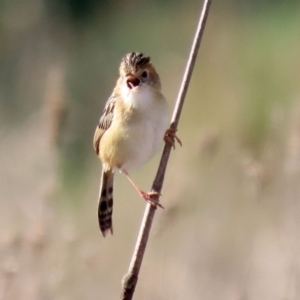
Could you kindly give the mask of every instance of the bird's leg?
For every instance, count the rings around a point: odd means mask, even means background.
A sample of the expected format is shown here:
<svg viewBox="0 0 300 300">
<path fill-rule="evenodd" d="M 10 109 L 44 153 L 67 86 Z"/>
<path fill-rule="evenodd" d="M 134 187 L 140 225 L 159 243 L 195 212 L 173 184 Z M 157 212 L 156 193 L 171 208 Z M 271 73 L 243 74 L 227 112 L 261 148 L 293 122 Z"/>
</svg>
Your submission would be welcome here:
<svg viewBox="0 0 300 300">
<path fill-rule="evenodd" d="M 162 194 L 158 193 L 159 192 L 149 192 L 147 193 L 141 190 L 135 183 L 126 170 L 122 169 L 122 173 L 124 173 L 130 182 L 137 191 L 139 194 L 141 198 L 142 198 L 153 206 L 155 207 L 160 206 L 158 207 L 164 208 L 158 201 L 157 199 L 154 199 Z"/>
<path fill-rule="evenodd" d="M 175 150 L 175 141 L 177 141 L 180 145 L 181 146 L 182 146 L 182 142 L 181 141 L 176 134 L 177 129 L 169 128 L 166 132 L 164 137 L 164 141 L 167 143 L 171 144 L 171 145 Z"/>
</svg>

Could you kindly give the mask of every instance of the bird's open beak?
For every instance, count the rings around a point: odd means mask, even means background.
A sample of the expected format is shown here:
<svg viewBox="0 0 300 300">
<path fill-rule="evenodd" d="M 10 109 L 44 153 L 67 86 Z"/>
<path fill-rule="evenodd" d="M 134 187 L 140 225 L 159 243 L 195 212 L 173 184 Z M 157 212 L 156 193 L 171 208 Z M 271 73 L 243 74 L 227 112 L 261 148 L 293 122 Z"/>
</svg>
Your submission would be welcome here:
<svg viewBox="0 0 300 300">
<path fill-rule="evenodd" d="M 140 80 L 134 76 L 130 74 L 126 76 L 126 83 L 129 89 L 134 89 L 132 88 L 136 87 L 140 85 Z"/>
</svg>

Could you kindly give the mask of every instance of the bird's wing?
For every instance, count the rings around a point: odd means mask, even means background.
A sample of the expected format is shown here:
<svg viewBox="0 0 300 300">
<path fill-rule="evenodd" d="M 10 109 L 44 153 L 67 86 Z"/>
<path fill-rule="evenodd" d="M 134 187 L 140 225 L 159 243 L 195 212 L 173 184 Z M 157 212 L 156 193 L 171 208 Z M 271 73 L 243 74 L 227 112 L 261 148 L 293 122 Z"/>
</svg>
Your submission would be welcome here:
<svg viewBox="0 0 300 300">
<path fill-rule="evenodd" d="M 94 148 L 98 156 L 99 152 L 99 146 L 101 138 L 105 132 L 110 126 L 112 122 L 114 113 L 115 104 L 118 97 L 119 96 L 113 94 L 108 100 L 105 105 L 103 113 L 100 119 L 99 124 L 96 128 L 93 141 Z"/>
</svg>

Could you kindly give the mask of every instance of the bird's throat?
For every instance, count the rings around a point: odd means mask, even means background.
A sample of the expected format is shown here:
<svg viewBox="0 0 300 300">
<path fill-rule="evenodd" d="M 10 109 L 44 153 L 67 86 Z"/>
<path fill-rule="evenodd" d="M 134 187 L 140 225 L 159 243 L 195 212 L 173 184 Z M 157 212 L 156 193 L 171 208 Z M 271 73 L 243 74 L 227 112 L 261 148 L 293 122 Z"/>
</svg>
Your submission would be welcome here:
<svg viewBox="0 0 300 300">
<path fill-rule="evenodd" d="M 143 110 L 149 108 L 149 105 L 152 105 L 155 95 L 152 90 L 146 87 L 142 86 L 138 86 L 131 89 L 125 86 L 122 90 L 122 97 L 125 103 L 126 104 L 132 107 Z"/>
</svg>

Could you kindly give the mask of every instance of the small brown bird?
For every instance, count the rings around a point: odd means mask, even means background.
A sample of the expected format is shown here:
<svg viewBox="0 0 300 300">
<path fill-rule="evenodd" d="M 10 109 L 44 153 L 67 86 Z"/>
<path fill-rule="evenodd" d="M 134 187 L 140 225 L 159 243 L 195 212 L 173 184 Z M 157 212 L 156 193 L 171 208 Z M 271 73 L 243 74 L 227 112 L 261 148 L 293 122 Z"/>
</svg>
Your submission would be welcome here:
<svg viewBox="0 0 300 300">
<path fill-rule="evenodd" d="M 161 92 L 161 87 L 160 78 L 150 60 L 150 58 L 140 53 L 131 52 L 123 57 L 119 70 L 120 75 L 116 85 L 104 108 L 99 124 L 96 129 L 93 142 L 94 148 L 102 163 L 102 172 L 99 196 L 98 215 L 99 227 L 104 237 L 109 233 L 113 233 L 112 219 L 113 203 L 113 188 L 114 170 L 119 170 L 124 173 L 143 199 L 155 205 L 155 201 L 150 198 L 157 193 L 147 193 L 139 189 L 130 177 L 128 172 L 134 171 L 141 168 L 155 155 L 164 139 L 174 145 L 174 137 L 178 140 L 174 131 L 170 130 L 166 132 L 169 117 L 167 101 Z"/>
</svg>

